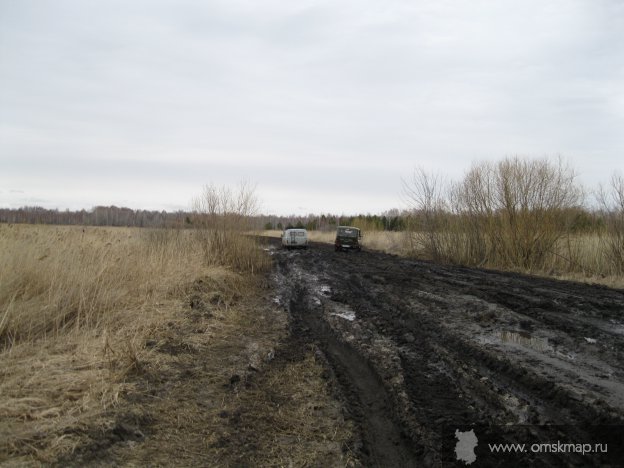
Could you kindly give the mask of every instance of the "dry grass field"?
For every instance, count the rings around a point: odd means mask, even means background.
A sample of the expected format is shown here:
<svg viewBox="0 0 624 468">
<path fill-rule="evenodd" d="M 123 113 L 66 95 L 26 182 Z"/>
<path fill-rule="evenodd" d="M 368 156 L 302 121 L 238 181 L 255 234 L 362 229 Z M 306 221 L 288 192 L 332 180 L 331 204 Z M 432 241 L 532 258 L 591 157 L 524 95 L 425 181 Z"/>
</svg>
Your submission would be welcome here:
<svg viewBox="0 0 624 468">
<path fill-rule="evenodd" d="M 266 364 L 260 357 L 275 349 L 286 334 L 286 313 L 272 305 L 270 297 L 263 297 L 264 275 L 271 259 L 256 242 L 238 235 L 229 237 L 230 252 L 214 252 L 207 235 L 191 230 L 0 225 L 0 466 L 36 466 L 49 463 L 78 464 L 94 462 L 104 455 L 113 463 L 172 463 L 181 456 L 176 447 L 183 446 L 190 451 L 188 460 L 198 460 L 193 451 L 203 454 L 203 464 L 236 459 L 238 454 L 217 436 L 231 430 L 223 416 L 248 395 L 227 385 L 235 375 L 245 380 L 252 362 L 256 372 Z M 292 414 L 305 414 L 306 399 L 301 394 L 303 382 L 318 390 L 317 400 L 330 399 L 318 364 L 306 360 L 308 365 L 285 365 L 272 377 L 289 382 L 280 391 L 296 394 L 290 401 Z M 254 386 L 258 406 L 266 399 L 266 412 L 272 409 L 265 391 L 274 384 L 268 376 L 266 383 Z M 258 429 L 267 433 L 267 417 L 260 408 L 249 413 L 258 420 Z M 210 411 L 204 411 L 208 401 L 198 401 L 197 387 L 210 395 Z M 304 458 L 308 455 L 277 449 L 276 456 Z M 337 443 L 349 434 L 332 427 Z M 319 436 L 310 432 L 311 444 Z M 286 372 L 290 378 L 281 378 L 279 372 Z M 140 438 L 140 450 L 132 449 Z M 290 412 L 281 418 L 291 420 Z"/>
<path fill-rule="evenodd" d="M 129 390 L 128 374 L 136 372 L 145 358 L 144 341 L 167 321 L 186 284 L 200 276 L 209 276 L 226 284 L 240 281 L 235 275 L 222 268 L 206 265 L 189 232 L 160 232 L 134 229 L 0 225 L 0 337 L 2 348 L 0 390 L 1 399 L 0 454 L 33 456 L 42 461 L 50 461 L 60 454 L 71 450 L 81 441 L 72 435 L 72 429 L 94 418 L 118 402 L 120 397 Z"/>
</svg>

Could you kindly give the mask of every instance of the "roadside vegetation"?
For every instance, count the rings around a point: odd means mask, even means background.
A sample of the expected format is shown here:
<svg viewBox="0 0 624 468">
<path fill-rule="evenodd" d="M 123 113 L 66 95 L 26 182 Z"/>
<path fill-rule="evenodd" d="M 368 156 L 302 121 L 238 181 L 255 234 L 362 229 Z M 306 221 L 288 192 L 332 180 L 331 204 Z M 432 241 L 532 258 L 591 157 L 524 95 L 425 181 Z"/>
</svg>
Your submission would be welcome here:
<svg viewBox="0 0 624 468">
<path fill-rule="evenodd" d="M 261 295 L 270 258 L 256 239 L 245 236 L 255 205 L 254 190 L 244 184 L 235 190 L 210 186 L 195 200 L 191 229 L 56 226 L 13 224 L 0 224 L 0 464 L 25 466 L 82 460 L 97 460 L 101 449 L 144 436 L 141 422 L 168 432 L 160 439 L 162 464 L 172 463 L 173 451 L 166 444 L 175 422 L 180 438 L 179 417 L 189 418 L 187 423 L 202 436 L 198 448 L 210 462 L 237 456 L 235 447 L 228 451 L 218 434 L 224 431 L 223 412 L 236 407 L 232 388 L 226 385 L 235 377 L 243 380 L 251 365 L 257 372 L 265 362 L 262 358 L 286 335 L 286 315 Z M 154 407 L 152 392 L 169 392 L 172 387 L 192 403 L 191 389 L 200 386 L 213 397 L 214 407 L 208 412 L 202 400 L 186 406 L 180 400 Z M 306 374 L 317 375 L 313 385 L 324 386 L 319 367 L 292 365 L 284 368 L 296 386 Z M 301 411 L 306 400 L 293 398 L 292 411 Z M 327 392 L 317 395 L 320 402 L 330 398 Z M 152 460 L 151 454 L 145 454 L 138 464 Z M 285 384 L 282 393 L 297 392 Z M 196 353 L 202 353 L 199 371 Z M 265 388 L 256 386 L 255 393 L 262 393 Z M 297 452 L 293 456 L 305 458 L 305 454 Z M 205 414 L 201 422 L 195 413 Z"/>
<path fill-rule="evenodd" d="M 332 243 L 337 225 L 349 225 L 361 228 L 365 247 L 400 255 L 462 265 L 510 270 L 624 287 L 624 179 L 621 174 L 613 174 L 609 183 L 595 190 L 582 187 L 574 170 L 559 159 L 530 159 L 515 157 L 493 162 L 476 163 L 457 181 L 417 169 L 409 180 L 404 181 L 405 208 L 401 211 L 395 209 L 379 214 L 341 215 L 324 213 L 301 216 L 275 216 L 258 214 L 252 188 L 246 183 L 234 190 L 226 187 L 208 186 L 194 201 L 192 211 L 174 213 L 137 211 L 115 207 L 96 207 L 90 212 L 61 212 L 34 207 L 0 211 L 0 221 L 47 223 L 80 223 L 123 226 L 157 226 L 196 231 L 203 236 L 204 257 L 213 264 L 225 264 L 244 271 L 254 271 L 262 254 L 238 234 L 242 230 L 276 236 L 286 227 L 307 228 L 311 240 Z"/>
<path fill-rule="evenodd" d="M 473 165 L 460 181 L 450 181 L 420 169 L 416 170 L 411 180 L 405 182 L 404 187 L 413 215 L 410 220 L 408 229 L 411 255 L 428 258 L 436 261 L 584 279 L 615 284 L 620 283 L 624 270 L 621 260 L 624 249 L 624 184 L 621 177 L 614 175 L 610 187 L 601 189 L 597 198 L 600 204 L 591 211 L 586 208 L 594 194 L 587 194 L 577 181 L 575 172 L 561 161 L 548 159 L 528 160 L 515 157 L 505 159 L 497 163 L 480 163 Z"/>
<path fill-rule="evenodd" d="M 109 422 L 103 414 L 119 403 L 121 397 L 132 389 L 133 374 L 139 373 L 147 360 L 146 340 L 163 328 L 175 310 L 187 284 L 199 276 L 217 278 L 227 290 L 243 281 L 235 272 L 206 263 L 196 236 L 190 231 L 160 231 L 119 228 L 83 228 L 19 225 L 1 225 L 0 231 L 0 411 L 0 461 L 51 462 L 58 456 L 74 450 L 83 440 L 79 429 L 89 425 L 105 427 Z"/>
</svg>

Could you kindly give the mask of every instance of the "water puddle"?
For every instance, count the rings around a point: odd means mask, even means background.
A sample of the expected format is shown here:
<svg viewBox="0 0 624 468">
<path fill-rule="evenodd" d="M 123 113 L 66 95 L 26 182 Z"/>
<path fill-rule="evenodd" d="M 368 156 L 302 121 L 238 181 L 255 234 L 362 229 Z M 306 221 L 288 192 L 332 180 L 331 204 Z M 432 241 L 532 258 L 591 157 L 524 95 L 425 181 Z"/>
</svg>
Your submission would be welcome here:
<svg viewBox="0 0 624 468">
<path fill-rule="evenodd" d="M 550 345 L 547 338 L 536 337 L 527 332 L 502 330 L 498 332 L 498 337 L 501 342 L 517 344 L 534 349 L 541 352 L 548 351 L 553 351 L 553 346 Z"/>
<path fill-rule="evenodd" d="M 346 311 L 348 312 L 340 313 L 331 313 L 330 315 L 336 316 L 347 320 L 350 321 L 354 321 L 355 319 L 355 313 L 350 311 Z"/>
<path fill-rule="evenodd" d="M 269 253 L 267 254 L 271 256 L 274 255 L 276 252 L 276 247 L 271 245 L 270 246 L 262 248 L 263 251 Z"/>
<path fill-rule="evenodd" d="M 329 316 L 330 315 L 334 316 L 339 317 L 348 321 L 354 321 L 356 317 L 355 312 L 351 309 L 348 307 L 341 306 L 339 307 L 335 307 L 333 312 L 330 312 Z"/>
</svg>

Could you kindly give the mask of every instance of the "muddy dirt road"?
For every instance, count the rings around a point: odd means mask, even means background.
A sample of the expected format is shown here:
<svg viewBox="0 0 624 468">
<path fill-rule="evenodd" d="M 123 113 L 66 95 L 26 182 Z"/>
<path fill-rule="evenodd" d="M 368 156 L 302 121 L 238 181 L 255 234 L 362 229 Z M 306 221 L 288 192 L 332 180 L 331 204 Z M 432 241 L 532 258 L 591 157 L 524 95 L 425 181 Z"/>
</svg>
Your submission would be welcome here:
<svg viewBox="0 0 624 468">
<path fill-rule="evenodd" d="M 336 253 L 331 245 L 316 244 L 306 251 L 284 251 L 272 240 L 270 247 L 275 263 L 276 301 L 289 310 L 293 333 L 304 343 L 316 345 L 327 363 L 329 376 L 336 381 L 348 413 L 359 430 L 353 446 L 365 466 L 464 466 L 473 459 L 470 453 L 456 453 L 458 441 L 471 430 L 475 436 L 474 451 L 478 466 L 507 466 L 511 463 L 538 466 L 620 465 L 624 446 L 624 291 L 512 274 L 411 261 L 376 252 Z M 522 453 L 492 453 L 491 443 L 525 444 Z M 579 444 L 591 444 L 592 453 L 579 453 Z"/>
</svg>

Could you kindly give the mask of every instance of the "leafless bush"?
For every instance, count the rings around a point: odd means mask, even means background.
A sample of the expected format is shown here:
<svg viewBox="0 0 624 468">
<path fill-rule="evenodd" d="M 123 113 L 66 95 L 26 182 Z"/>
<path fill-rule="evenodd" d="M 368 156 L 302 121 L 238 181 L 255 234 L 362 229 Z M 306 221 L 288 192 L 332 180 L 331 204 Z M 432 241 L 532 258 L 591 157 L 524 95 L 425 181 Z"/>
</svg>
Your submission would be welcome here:
<svg viewBox="0 0 624 468">
<path fill-rule="evenodd" d="M 443 260 L 467 264 L 532 269 L 544 268 L 547 259 L 552 253 L 557 242 L 565 235 L 570 224 L 567 218 L 571 208 L 576 207 L 582 200 L 582 191 L 575 181 L 575 173 L 560 160 L 553 162 L 547 159 L 527 160 L 516 157 L 505 159 L 497 163 L 486 162 L 473 165 L 459 183 L 449 184 L 442 183 L 440 177 L 430 175 L 421 169 L 416 171 L 411 182 L 405 185 L 405 192 L 417 219 L 421 219 L 420 226 L 414 229 L 425 253 L 435 260 Z"/>
<path fill-rule="evenodd" d="M 194 215 L 193 224 L 198 228 L 196 232 L 202 241 L 206 259 L 211 263 L 231 266 L 242 271 L 257 271 L 268 266 L 268 258 L 258 249 L 257 241 L 244 235 L 251 227 L 251 217 L 257 213 L 258 205 L 254 187 L 247 183 L 243 182 L 234 190 L 226 186 L 206 185 L 201 195 L 193 200 Z"/>
<path fill-rule="evenodd" d="M 459 199 L 461 208 L 469 214 L 473 227 L 473 235 L 477 233 L 474 228 L 479 227 L 480 237 L 475 240 L 481 249 L 490 244 L 485 250 L 490 261 L 498 265 L 507 265 L 530 269 L 543 267 L 546 257 L 551 254 L 556 243 L 564 235 L 569 224 L 566 218 L 567 211 L 581 202 L 582 192 L 575 181 L 575 173 L 559 159 L 556 164 L 546 159 L 525 160 L 516 157 L 504 160 L 496 164 L 484 163 L 473 166 L 465 178 Z"/>
<path fill-rule="evenodd" d="M 609 188 L 601 187 L 598 194 L 598 201 L 604 213 L 605 225 L 605 232 L 601 239 L 605 247 L 604 252 L 606 261 L 612 266 L 615 274 L 624 274 L 624 177 L 620 174 L 613 173 Z"/>
<path fill-rule="evenodd" d="M 416 169 L 410 181 L 403 181 L 404 193 L 408 202 L 413 208 L 413 215 L 409 221 L 408 229 L 411 233 L 412 251 L 420 252 L 436 261 L 445 260 L 446 254 L 443 243 L 443 235 L 446 230 L 448 205 L 446 198 L 447 194 L 447 188 L 444 178 L 439 174 L 429 174 L 421 167 Z"/>
</svg>

